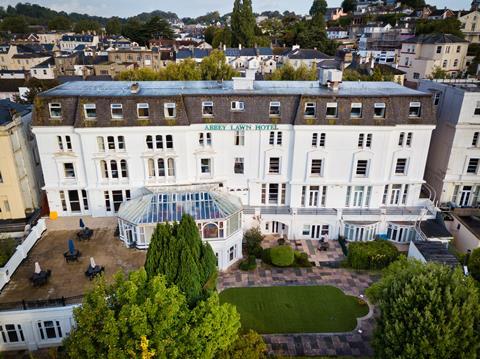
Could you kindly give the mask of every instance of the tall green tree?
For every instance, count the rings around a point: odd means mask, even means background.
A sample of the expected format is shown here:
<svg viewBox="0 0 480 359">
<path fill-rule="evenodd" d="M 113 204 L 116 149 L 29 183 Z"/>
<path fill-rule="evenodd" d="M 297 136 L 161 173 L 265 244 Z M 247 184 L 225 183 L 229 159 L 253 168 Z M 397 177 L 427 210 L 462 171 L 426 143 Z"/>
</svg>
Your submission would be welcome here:
<svg viewBox="0 0 480 359">
<path fill-rule="evenodd" d="M 231 17 L 231 26 L 233 37 L 233 46 L 237 46 L 240 44 L 245 47 L 250 47 L 254 45 L 255 38 L 255 34 L 256 20 L 252 8 L 252 4 L 251 0 L 235 0 L 233 9 Z"/>
<path fill-rule="evenodd" d="M 478 249 L 473 250 L 468 260 L 468 267 L 470 274 L 475 280 L 480 281 L 480 248 L 476 248 Z"/>
<path fill-rule="evenodd" d="M 217 30 L 220 29 L 215 26 L 208 26 L 204 31 L 204 38 L 207 43 L 211 44 L 213 43 L 213 39 Z"/>
<path fill-rule="evenodd" d="M 226 57 L 223 51 L 217 50 L 213 50 L 209 56 L 203 59 L 200 65 L 201 76 L 203 80 L 231 80 L 235 76 L 239 75 L 226 61 Z"/>
<path fill-rule="evenodd" d="M 448 19 L 436 20 L 420 20 L 415 23 L 415 33 L 418 35 L 422 34 L 441 33 L 448 34 L 452 34 L 463 39 L 464 35 L 461 29 L 462 24 L 458 19 L 454 18 L 446 18 Z"/>
<path fill-rule="evenodd" d="M 208 243 L 203 243 L 200 237 L 197 226 L 192 216 L 184 215 L 179 223 L 167 224 L 158 224 L 152 236 L 151 242 L 148 250 L 145 265 L 146 271 L 150 277 L 160 274 L 164 275 L 168 283 L 175 284 L 184 293 L 189 304 L 192 305 L 205 298 L 211 293 L 212 289 L 207 287 L 207 283 L 217 274 L 216 263 L 216 258 L 212 249 Z"/>
<path fill-rule="evenodd" d="M 326 1 L 327 0 L 314 0 L 311 7 L 309 11 L 309 13 L 311 16 L 315 16 L 321 14 L 321 15 L 325 15 L 327 11 L 328 5 Z"/>
<path fill-rule="evenodd" d="M 2 22 L 0 24 L 0 29 L 4 31 L 8 31 L 13 33 L 26 34 L 28 31 L 28 24 L 24 16 L 11 16 L 4 18 Z"/>
<path fill-rule="evenodd" d="M 74 26 L 74 32 L 78 33 L 87 32 L 94 32 L 98 34 L 101 30 L 100 25 L 97 21 L 93 20 L 85 19 L 86 20 L 81 20 L 77 22 Z"/>
<path fill-rule="evenodd" d="M 317 71 L 316 67 L 308 68 L 304 63 L 296 69 L 288 62 L 281 67 L 277 68 L 273 73 L 267 76 L 267 80 L 282 81 L 312 81 L 317 79 Z"/>
<path fill-rule="evenodd" d="M 480 347 L 480 299 L 478 290 L 473 279 L 465 276 L 460 268 L 455 269 L 439 264 L 424 264 L 418 261 L 402 259 L 388 267 L 380 281 L 372 285 L 367 291 L 368 298 L 379 308 L 381 315 L 377 322 L 373 344 L 376 357 L 381 358 L 476 358 Z"/>
<path fill-rule="evenodd" d="M 70 30 L 71 28 L 71 23 L 68 17 L 64 16 L 56 16 L 48 22 L 48 26 L 49 30 Z"/>
<path fill-rule="evenodd" d="M 356 0 L 343 0 L 341 4 L 341 6 L 344 12 L 353 12 L 356 8 Z"/>
<path fill-rule="evenodd" d="M 214 294 L 194 307 L 189 307 L 185 297 L 176 286 L 170 283 L 162 276 L 148 276 L 144 268 L 125 276 L 117 273 L 113 284 L 107 285 L 103 278 L 97 281 L 93 289 L 87 293 L 81 306 L 74 309 L 74 317 L 76 325 L 64 343 L 69 358 L 108 358 L 123 359 L 141 357 L 150 357 L 153 352 L 156 358 L 214 358 L 225 352 L 235 344 L 240 326 L 239 316 L 234 306 L 227 304 L 219 304 L 218 294 Z"/>
<path fill-rule="evenodd" d="M 213 37 L 212 42 L 211 44 L 213 48 L 218 48 L 222 45 L 224 45 L 227 47 L 231 47 L 232 45 L 232 39 L 233 37 L 232 32 L 229 27 L 226 27 L 222 28 L 217 28 Z"/>
<path fill-rule="evenodd" d="M 117 17 L 112 17 L 106 24 L 105 30 L 108 35 L 121 35 L 122 25 L 119 18 Z"/>
</svg>

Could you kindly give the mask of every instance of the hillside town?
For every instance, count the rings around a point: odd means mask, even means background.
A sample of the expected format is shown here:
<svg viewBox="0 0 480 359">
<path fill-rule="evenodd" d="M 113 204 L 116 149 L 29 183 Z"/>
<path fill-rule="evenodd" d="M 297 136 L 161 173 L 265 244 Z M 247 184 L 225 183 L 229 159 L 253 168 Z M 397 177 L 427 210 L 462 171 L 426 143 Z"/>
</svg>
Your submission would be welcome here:
<svg viewBox="0 0 480 359">
<path fill-rule="evenodd" d="M 233 0 L 230 13 L 213 12 L 194 18 L 159 9 L 127 17 L 63 12 L 27 2 L 0 7 L 0 358 L 404 358 L 475 358 L 480 356 L 480 38 L 480 0 L 453 10 L 420 0 L 344 0 L 335 8 L 323 0 L 308 0 L 310 10 L 306 15 L 280 9 L 256 13 L 251 0 Z"/>
</svg>

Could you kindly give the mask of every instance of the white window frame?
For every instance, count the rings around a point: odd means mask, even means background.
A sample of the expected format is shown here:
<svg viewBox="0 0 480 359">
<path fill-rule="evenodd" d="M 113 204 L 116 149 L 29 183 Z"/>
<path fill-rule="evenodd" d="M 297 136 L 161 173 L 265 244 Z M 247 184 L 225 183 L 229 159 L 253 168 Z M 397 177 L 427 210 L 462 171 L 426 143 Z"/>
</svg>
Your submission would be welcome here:
<svg viewBox="0 0 480 359">
<path fill-rule="evenodd" d="M 168 119 L 171 119 L 176 118 L 176 104 L 174 103 L 164 103 L 164 117 Z M 169 109 L 173 109 L 173 115 L 170 115 L 169 113 Z"/>
<path fill-rule="evenodd" d="M 202 101 L 202 116 L 205 117 L 213 117 L 214 105 L 213 101 Z M 212 111 L 212 113 L 205 113 L 205 108 L 208 108 L 206 107 L 211 107 Z"/>
<path fill-rule="evenodd" d="M 116 120 L 125 118 L 123 116 L 123 104 L 116 103 L 112 103 L 110 106 L 111 112 L 111 118 Z M 121 115 L 115 114 L 113 113 L 114 109 L 116 110 L 120 109 L 121 111 Z"/>
<path fill-rule="evenodd" d="M 137 118 L 142 119 L 149 118 L 150 114 L 149 108 L 149 104 L 147 103 L 137 103 Z M 138 111 L 141 109 L 147 109 L 147 116 L 140 116 L 140 112 Z"/>
<path fill-rule="evenodd" d="M 410 102 L 409 107 L 409 117 L 420 117 L 421 115 L 421 102 Z M 417 108 L 417 109 L 416 113 L 412 114 L 412 108 Z"/>
<path fill-rule="evenodd" d="M 305 102 L 304 111 L 304 117 L 309 118 L 315 118 L 316 116 L 316 103 L 314 102 Z M 309 108 L 313 108 L 313 115 L 307 114 L 307 109 Z"/>
<path fill-rule="evenodd" d="M 324 160 L 320 158 L 315 158 L 310 161 L 310 170 L 309 172 L 310 176 L 316 177 L 320 177 L 324 175 L 323 174 Z M 314 169 L 313 163 L 314 165 L 314 161 L 320 161 L 319 169 L 318 173 L 314 173 L 313 171 Z M 317 167 L 316 165 L 315 167 Z"/>
<path fill-rule="evenodd" d="M 368 159 L 360 159 L 356 161 L 355 168 L 355 177 L 368 177 L 369 172 L 370 162 Z M 365 169 L 365 174 L 359 174 L 358 172 L 359 166 L 359 161 L 366 162 Z"/>
<path fill-rule="evenodd" d="M 275 175 L 279 175 L 281 172 L 281 157 L 269 157 L 268 166 L 268 174 Z M 272 170 L 271 163 L 272 165 L 271 161 L 273 158 L 278 159 L 278 170 L 277 172 L 273 172 Z"/>
<path fill-rule="evenodd" d="M 401 158 L 397 158 L 395 164 L 394 174 L 397 176 L 403 176 L 407 175 L 408 171 L 409 159 L 407 158 L 403 158 L 403 157 Z M 399 160 L 403 160 L 405 161 L 403 169 L 403 172 L 398 172 L 397 169 L 398 171 Z"/>
<path fill-rule="evenodd" d="M 385 103 L 374 103 L 374 118 L 385 118 L 386 112 L 386 107 Z M 381 114 L 379 115 L 376 114 L 376 110 L 378 109 L 383 109 Z"/>
<path fill-rule="evenodd" d="M 328 102 L 326 105 L 326 117 L 329 118 L 338 118 L 338 103 L 336 102 Z M 329 108 L 334 108 L 335 110 L 335 114 L 333 115 L 329 115 L 328 112 Z"/>
<path fill-rule="evenodd" d="M 281 103 L 278 101 L 271 101 L 269 104 L 269 117 L 280 117 L 281 115 Z M 279 110 L 273 112 L 279 112 L 277 113 L 272 113 L 272 108 L 276 108 Z"/>
<path fill-rule="evenodd" d="M 92 103 L 87 103 L 83 105 L 84 115 L 86 120 L 95 120 L 97 117 L 97 113 L 96 104 Z M 88 114 L 88 110 L 94 110 L 95 112 L 95 116 L 89 116 Z"/>
<path fill-rule="evenodd" d="M 351 103 L 351 104 L 350 118 L 359 119 L 357 118 L 362 118 L 363 114 L 363 112 L 362 103 Z M 360 109 L 360 111 L 358 115 L 354 115 L 353 112 L 354 109 Z"/>
<path fill-rule="evenodd" d="M 54 103 L 49 103 L 49 112 L 50 118 L 62 118 L 62 107 L 61 103 L 56 102 Z M 52 108 L 54 108 L 58 109 L 60 114 L 57 116 L 52 115 Z"/>
<path fill-rule="evenodd" d="M 241 112 L 245 110 L 245 105 L 244 101 L 231 101 L 231 111 L 236 112 Z"/>
<path fill-rule="evenodd" d="M 211 176 L 213 172 L 212 166 L 213 168 L 213 162 L 211 158 L 201 158 L 200 161 L 200 174 L 203 176 Z M 203 169 L 204 167 L 208 169 L 208 171 L 204 172 Z M 208 163 L 206 164 L 201 163 L 204 161 L 208 161 Z"/>
</svg>

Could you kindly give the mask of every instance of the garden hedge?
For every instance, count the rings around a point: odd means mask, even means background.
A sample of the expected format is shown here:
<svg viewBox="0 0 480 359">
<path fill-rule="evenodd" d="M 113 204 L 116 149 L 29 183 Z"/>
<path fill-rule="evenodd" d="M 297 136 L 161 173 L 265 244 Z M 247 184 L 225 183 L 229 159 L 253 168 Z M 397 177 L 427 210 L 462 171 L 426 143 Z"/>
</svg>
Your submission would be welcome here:
<svg viewBox="0 0 480 359">
<path fill-rule="evenodd" d="M 376 240 L 369 242 L 355 242 L 349 243 L 347 260 L 349 266 L 355 269 L 381 269 L 386 267 L 398 258 L 399 253 L 396 247 L 390 242 L 383 240 Z"/>
</svg>

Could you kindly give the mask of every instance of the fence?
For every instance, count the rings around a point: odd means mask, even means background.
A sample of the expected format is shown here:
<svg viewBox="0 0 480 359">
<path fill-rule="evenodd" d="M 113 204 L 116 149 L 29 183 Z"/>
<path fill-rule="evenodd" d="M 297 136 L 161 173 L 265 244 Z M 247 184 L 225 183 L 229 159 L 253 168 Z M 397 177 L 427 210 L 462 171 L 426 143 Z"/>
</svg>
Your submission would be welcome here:
<svg viewBox="0 0 480 359">
<path fill-rule="evenodd" d="M 0 290 L 10 281 L 11 277 L 21 263 L 27 256 L 32 247 L 33 247 L 46 229 L 46 224 L 44 219 L 40 219 L 30 232 L 23 242 L 17 247 L 15 253 L 11 257 L 4 267 L 0 268 Z"/>
<path fill-rule="evenodd" d="M 83 294 L 78 296 L 66 297 L 54 298 L 43 300 L 37 300 L 29 301 L 25 300 L 13 302 L 0 303 L 0 312 L 6 311 L 19 310 L 26 310 L 46 308 L 59 307 L 63 307 L 77 304 L 81 304 L 83 298 Z"/>
</svg>

